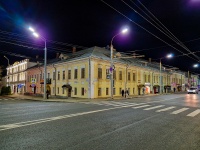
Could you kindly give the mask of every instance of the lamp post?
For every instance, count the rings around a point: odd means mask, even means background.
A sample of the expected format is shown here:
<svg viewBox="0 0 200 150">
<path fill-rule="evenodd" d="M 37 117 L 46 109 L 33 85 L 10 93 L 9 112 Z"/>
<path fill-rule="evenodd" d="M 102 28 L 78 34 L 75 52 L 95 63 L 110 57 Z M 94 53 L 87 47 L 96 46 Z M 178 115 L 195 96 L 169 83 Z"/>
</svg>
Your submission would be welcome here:
<svg viewBox="0 0 200 150">
<path fill-rule="evenodd" d="M 162 94 L 162 85 L 161 80 L 162 82 L 161 78 L 162 70 L 162 64 L 161 60 L 164 58 L 165 58 L 165 57 L 163 57 L 161 58 L 160 59 L 160 92 L 158 93 Z M 174 56 L 171 54 L 169 54 L 167 55 L 166 58 L 171 58 Z"/>
<path fill-rule="evenodd" d="M 10 76 L 9 78 L 10 66 L 9 60 L 5 55 L 4 58 L 6 58 L 8 62 L 9 69 L 8 70 L 8 86 L 10 86 Z"/>
<path fill-rule="evenodd" d="M 120 32 L 112 37 L 111 41 L 110 50 L 111 51 L 110 56 L 110 66 L 111 64 L 110 69 L 110 75 L 111 85 L 110 83 L 111 87 L 111 99 L 113 99 L 113 44 L 112 44 L 115 37 L 121 34 L 123 34 L 127 32 L 129 30 L 126 28 L 124 29 Z"/>
<path fill-rule="evenodd" d="M 35 31 L 32 27 L 29 27 L 29 29 L 33 34 L 34 36 L 43 40 L 44 42 L 44 93 L 43 98 L 46 99 L 46 84 L 47 70 L 46 64 L 47 62 L 47 52 L 46 43 L 46 39 L 45 38 L 41 36 L 36 32 Z"/>
</svg>

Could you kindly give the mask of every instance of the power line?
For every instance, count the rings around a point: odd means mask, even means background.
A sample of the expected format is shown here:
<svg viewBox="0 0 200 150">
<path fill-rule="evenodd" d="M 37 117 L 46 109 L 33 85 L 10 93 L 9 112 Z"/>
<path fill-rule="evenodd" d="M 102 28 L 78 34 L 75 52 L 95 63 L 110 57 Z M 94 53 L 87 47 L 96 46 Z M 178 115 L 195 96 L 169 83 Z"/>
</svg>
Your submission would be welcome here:
<svg viewBox="0 0 200 150">
<path fill-rule="evenodd" d="M 131 22 L 138 26 L 147 32 L 152 35 L 166 44 L 170 46 L 181 53 L 184 54 L 184 53 L 170 44 L 157 36 L 148 30 L 137 23 L 128 17 L 118 10 L 109 4 L 107 3 L 103 0 L 101 0 L 101 1 L 114 10 L 120 14 Z M 188 57 L 196 61 L 199 61 L 189 56 Z"/>
</svg>

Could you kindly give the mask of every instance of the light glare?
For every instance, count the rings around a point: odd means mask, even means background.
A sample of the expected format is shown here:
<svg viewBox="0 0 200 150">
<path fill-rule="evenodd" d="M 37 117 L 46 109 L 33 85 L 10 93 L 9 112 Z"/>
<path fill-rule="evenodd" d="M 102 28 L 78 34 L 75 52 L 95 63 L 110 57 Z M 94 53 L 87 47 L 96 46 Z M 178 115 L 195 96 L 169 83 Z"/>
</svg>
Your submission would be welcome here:
<svg viewBox="0 0 200 150">
<path fill-rule="evenodd" d="M 33 34 L 35 37 L 39 37 L 39 34 L 35 32 L 33 32 Z"/>
<path fill-rule="evenodd" d="M 167 58 L 172 58 L 173 56 L 173 54 L 169 54 L 168 53 Z"/>
<path fill-rule="evenodd" d="M 198 64 L 194 64 L 193 67 L 196 68 L 198 67 Z"/>
<path fill-rule="evenodd" d="M 129 30 L 126 28 L 122 30 L 122 33 L 125 33 Z"/>
<path fill-rule="evenodd" d="M 29 27 L 29 29 L 31 32 L 35 32 L 35 30 L 31 27 Z"/>
</svg>

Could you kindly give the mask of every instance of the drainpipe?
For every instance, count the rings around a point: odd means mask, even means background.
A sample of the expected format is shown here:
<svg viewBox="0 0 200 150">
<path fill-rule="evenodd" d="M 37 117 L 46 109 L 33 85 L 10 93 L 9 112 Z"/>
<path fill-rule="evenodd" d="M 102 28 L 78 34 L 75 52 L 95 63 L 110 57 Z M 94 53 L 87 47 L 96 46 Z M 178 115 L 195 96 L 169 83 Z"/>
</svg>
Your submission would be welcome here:
<svg viewBox="0 0 200 150">
<path fill-rule="evenodd" d="M 54 88 L 54 94 L 56 97 L 56 68 L 54 64 L 53 65 L 53 66 L 55 70 L 55 75 Z"/>
</svg>

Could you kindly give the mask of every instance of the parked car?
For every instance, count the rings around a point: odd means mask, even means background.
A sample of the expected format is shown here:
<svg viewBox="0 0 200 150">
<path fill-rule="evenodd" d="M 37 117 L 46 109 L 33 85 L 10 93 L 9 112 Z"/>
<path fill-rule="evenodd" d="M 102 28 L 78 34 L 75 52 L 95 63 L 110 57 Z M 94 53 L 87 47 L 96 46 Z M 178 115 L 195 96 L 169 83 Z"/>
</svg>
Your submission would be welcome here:
<svg viewBox="0 0 200 150">
<path fill-rule="evenodd" d="M 192 93 L 197 94 L 198 94 L 198 88 L 193 87 L 188 90 L 188 94 Z"/>
</svg>

